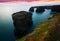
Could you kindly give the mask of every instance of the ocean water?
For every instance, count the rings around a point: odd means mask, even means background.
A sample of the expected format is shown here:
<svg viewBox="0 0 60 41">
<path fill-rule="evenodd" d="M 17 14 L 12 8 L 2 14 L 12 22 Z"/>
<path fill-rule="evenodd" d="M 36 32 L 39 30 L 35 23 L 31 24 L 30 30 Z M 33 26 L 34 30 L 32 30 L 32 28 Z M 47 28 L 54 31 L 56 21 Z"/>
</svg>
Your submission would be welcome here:
<svg viewBox="0 0 60 41">
<path fill-rule="evenodd" d="M 50 18 L 54 15 L 52 14 L 51 13 L 51 9 L 45 9 L 45 11 L 41 13 L 36 13 L 35 10 L 32 14 L 34 15 L 32 15 L 33 25 L 31 29 L 30 28 L 30 32 L 34 31 L 34 28 L 40 24 L 41 23 L 47 20 L 49 19 L 47 18 Z"/>
<path fill-rule="evenodd" d="M 15 41 L 14 30 L 13 22 L 12 17 L 11 15 L 16 12 L 23 11 L 28 11 L 31 6 L 25 5 L 24 6 L 18 5 L 0 5 L 0 41 Z M 53 16 L 51 13 L 51 9 L 44 9 L 46 10 L 42 13 L 36 13 L 34 8 L 34 12 L 32 14 L 33 25 L 29 31 L 30 32 L 32 32 L 36 26 L 42 22 L 47 21 L 45 20 L 49 20 L 47 19 Z"/>
</svg>

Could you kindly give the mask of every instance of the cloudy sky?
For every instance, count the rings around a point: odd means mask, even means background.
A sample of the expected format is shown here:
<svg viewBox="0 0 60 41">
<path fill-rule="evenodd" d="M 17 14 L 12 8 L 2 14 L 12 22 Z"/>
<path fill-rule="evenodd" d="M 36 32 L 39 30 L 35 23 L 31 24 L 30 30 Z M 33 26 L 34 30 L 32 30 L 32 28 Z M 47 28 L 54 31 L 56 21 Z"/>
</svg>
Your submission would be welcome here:
<svg viewBox="0 0 60 41">
<path fill-rule="evenodd" d="M 27 2 L 36 1 L 60 1 L 60 0 L 0 0 L 0 2 L 4 2 L 11 1 L 29 1 Z"/>
</svg>

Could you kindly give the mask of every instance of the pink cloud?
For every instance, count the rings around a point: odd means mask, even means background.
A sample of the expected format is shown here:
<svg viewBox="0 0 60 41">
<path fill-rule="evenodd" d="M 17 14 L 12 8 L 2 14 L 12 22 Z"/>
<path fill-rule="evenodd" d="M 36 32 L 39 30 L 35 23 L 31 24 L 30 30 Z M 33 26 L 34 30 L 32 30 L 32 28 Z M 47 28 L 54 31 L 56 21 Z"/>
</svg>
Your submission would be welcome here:
<svg viewBox="0 0 60 41">
<path fill-rule="evenodd" d="M 36 1 L 60 1 L 60 0 L 0 0 L 0 2 L 6 2 L 17 1 L 23 1 L 21 2 L 25 1 L 27 2 Z"/>
<path fill-rule="evenodd" d="M 4 2 L 13 1 L 29 1 L 27 2 L 34 1 L 39 1 L 37 0 L 0 0 L 0 2 Z"/>
</svg>

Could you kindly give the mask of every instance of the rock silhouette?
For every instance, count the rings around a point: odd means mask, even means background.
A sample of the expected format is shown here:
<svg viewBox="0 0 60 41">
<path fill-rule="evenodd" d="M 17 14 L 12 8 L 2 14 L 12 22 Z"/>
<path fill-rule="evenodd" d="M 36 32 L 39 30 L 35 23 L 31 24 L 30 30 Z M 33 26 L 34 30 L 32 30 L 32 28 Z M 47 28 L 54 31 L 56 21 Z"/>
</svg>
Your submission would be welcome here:
<svg viewBox="0 0 60 41">
<path fill-rule="evenodd" d="M 13 13 L 12 17 L 14 26 L 15 27 L 15 31 L 14 29 L 15 33 L 14 31 L 16 37 L 20 38 L 25 35 L 27 34 L 27 32 L 32 25 L 33 24 L 32 19 L 32 13 L 24 11 L 20 11 L 20 12 Z"/>
<path fill-rule="evenodd" d="M 34 12 L 34 8 L 38 8 L 36 9 L 36 13 L 39 13 L 44 12 L 45 9 L 51 9 L 53 13 L 54 12 L 60 12 L 60 5 L 53 5 L 51 6 L 34 6 L 29 9 L 29 11 Z"/>
</svg>

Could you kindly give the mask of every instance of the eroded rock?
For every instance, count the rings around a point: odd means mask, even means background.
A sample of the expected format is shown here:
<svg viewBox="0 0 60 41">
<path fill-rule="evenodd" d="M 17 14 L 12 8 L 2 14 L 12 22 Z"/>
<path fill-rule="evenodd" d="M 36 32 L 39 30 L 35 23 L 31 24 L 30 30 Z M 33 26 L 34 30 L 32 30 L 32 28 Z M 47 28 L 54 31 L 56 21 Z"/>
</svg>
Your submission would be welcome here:
<svg viewBox="0 0 60 41">
<path fill-rule="evenodd" d="M 12 17 L 13 21 L 13 23 L 15 28 L 14 32 L 15 30 L 15 36 L 19 38 L 20 38 L 25 35 L 26 35 L 28 30 L 29 30 L 29 27 L 30 29 L 33 23 L 32 20 L 32 13 L 24 11 L 20 11 L 20 12 L 13 13 Z"/>
</svg>

